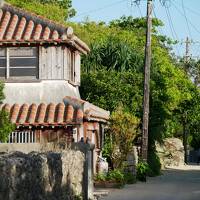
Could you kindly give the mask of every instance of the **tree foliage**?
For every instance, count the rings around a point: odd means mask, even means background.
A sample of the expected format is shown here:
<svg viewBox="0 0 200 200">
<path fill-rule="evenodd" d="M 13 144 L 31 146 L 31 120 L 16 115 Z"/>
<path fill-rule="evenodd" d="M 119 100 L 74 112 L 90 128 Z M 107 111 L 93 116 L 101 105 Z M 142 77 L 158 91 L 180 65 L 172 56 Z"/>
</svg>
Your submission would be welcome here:
<svg viewBox="0 0 200 200">
<path fill-rule="evenodd" d="M 115 168 L 121 168 L 123 167 L 123 163 L 126 159 L 128 154 L 132 151 L 133 146 L 133 142 L 136 137 L 139 133 L 139 119 L 134 116 L 128 112 L 124 111 L 122 105 L 120 105 L 112 114 L 110 120 L 110 138 L 111 136 L 110 154 L 111 160 L 114 167 Z"/>
<path fill-rule="evenodd" d="M 84 72 L 82 78 L 81 93 L 82 97 L 108 110 L 113 111 L 123 102 L 126 111 L 130 112 L 133 116 L 142 117 L 143 76 L 145 33 L 144 19 L 134 19 L 124 17 L 111 23 L 110 25 L 90 23 L 82 24 L 81 27 L 88 27 L 84 30 L 92 30 L 91 39 L 88 39 L 88 34 L 86 38 L 91 43 L 91 52 L 89 56 L 84 58 L 82 64 L 82 71 Z M 183 118 L 187 110 L 194 109 L 196 103 L 191 103 L 195 93 L 199 94 L 198 90 L 184 71 L 179 67 L 180 63 L 174 58 L 170 51 L 171 47 L 169 46 L 175 43 L 164 36 L 160 36 L 156 31 L 158 26 L 163 24 L 158 20 L 154 20 L 154 30 L 152 40 L 152 55 L 151 78 L 150 113 L 149 136 L 149 164 L 154 174 L 159 174 L 160 165 L 159 160 L 155 153 L 155 140 L 162 142 L 162 138 L 178 135 L 182 130 Z M 190 128 L 193 120 L 191 115 L 190 121 L 187 122 Z M 84 33 L 80 32 L 84 39 Z"/>
<path fill-rule="evenodd" d="M 67 19 L 68 19 L 76 14 L 76 12 L 72 7 L 72 0 L 22 0 L 7 0 L 7 2 L 18 7 L 32 12 L 38 15 L 44 16 L 45 17 L 51 20 L 53 20 L 61 23 L 65 23 Z"/>
<path fill-rule="evenodd" d="M 3 98 L 4 100 L 3 88 L 4 90 L 4 85 L 0 80 L 0 106 L 2 103 Z"/>
<path fill-rule="evenodd" d="M 14 129 L 14 125 L 11 124 L 7 114 L 5 111 L 0 111 L 0 140 L 1 142 L 5 142 L 7 140 L 8 136 Z M 0 82 L 0 106 L 2 103 L 3 98 L 4 100 L 3 87 L 4 89 L 4 84 Z"/>
<path fill-rule="evenodd" d="M 0 114 L 0 141 L 3 142 L 7 141 L 9 135 L 14 129 L 14 125 L 10 123 L 10 121 L 8 117 L 8 115 L 5 111 L 1 111 Z"/>
</svg>

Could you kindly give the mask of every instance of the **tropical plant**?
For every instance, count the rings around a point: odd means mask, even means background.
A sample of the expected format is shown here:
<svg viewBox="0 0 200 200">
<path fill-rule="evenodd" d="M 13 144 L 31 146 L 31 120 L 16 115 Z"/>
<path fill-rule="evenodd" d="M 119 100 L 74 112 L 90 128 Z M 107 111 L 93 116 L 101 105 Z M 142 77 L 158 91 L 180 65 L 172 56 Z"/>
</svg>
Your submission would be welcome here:
<svg viewBox="0 0 200 200">
<path fill-rule="evenodd" d="M 150 169 L 148 163 L 146 162 L 140 161 L 137 165 L 137 178 L 138 180 L 146 182 L 146 178 L 148 173 Z"/>
<path fill-rule="evenodd" d="M 110 121 L 110 129 L 112 140 L 112 149 L 111 158 L 113 165 L 115 169 L 121 168 L 123 167 L 123 163 L 126 159 L 128 154 L 132 150 L 133 144 L 134 139 L 135 139 L 139 132 L 139 119 L 129 113 L 124 111 L 122 106 L 120 104 L 119 107 L 112 113 Z"/>
<path fill-rule="evenodd" d="M 0 111 L 0 142 L 5 142 L 8 138 L 9 135 L 14 129 L 15 128 L 13 124 L 11 124 L 9 118 L 8 119 L 8 114 L 4 111 Z M 0 82 L 0 106 L 2 102 L 2 101 L 4 98 L 3 92 L 4 84 Z"/>
</svg>

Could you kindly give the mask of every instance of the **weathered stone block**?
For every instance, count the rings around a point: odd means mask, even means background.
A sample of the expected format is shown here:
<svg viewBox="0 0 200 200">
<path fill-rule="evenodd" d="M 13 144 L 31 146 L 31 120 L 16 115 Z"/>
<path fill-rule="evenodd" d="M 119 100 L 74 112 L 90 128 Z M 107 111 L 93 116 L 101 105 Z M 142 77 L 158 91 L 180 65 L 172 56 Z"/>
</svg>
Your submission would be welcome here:
<svg viewBox="0 0 200 200">
<path fill-rule="evenodd" d="M 181 140 L 177 138 L 165 138 L 162 144 L 156 143 L 156 145 L 157 155 L 159 156 L 162 168 L 164 168 L 170 166 L 179 166 L 184 165 L 184 149 L 183 144 Z"/>
<path fill-rule="evenodd" d="M 58 153 L 49 152 L 45 153 L 36 153 L 24 154 L 19 152 L 9 153 L 11 154 L 5 153 L 0 155 L 0 199 L 5 200 L 67 200 L 76 199 L 78 195 L 80 198 L 83 193 L 83 178 L 85 157 L 83 153 L 79 151 L 69 150 L 65 150 L 64 152 Z"/>
</svg>

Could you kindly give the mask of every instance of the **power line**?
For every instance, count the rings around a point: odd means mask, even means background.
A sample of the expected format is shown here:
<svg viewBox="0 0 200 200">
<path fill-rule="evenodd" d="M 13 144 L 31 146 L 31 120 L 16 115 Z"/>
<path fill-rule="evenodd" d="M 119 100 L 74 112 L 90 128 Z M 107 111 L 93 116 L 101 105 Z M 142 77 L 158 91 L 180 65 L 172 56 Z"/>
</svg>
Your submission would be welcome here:
<svg viewBox="0 0 200 200">
<path fill-rule="evenodd" d="M 193 14 L 197 14 L 195 15 L 200 16 L 200 12 L 198 12 L 184 5 L 184 8 L 191 12 Z M 179 4 L 178 1 L 177 3 Z"/>
<path fill-rule="evenodd" d="M 173 32 L 175 33 L 176 39 L 178 42 L 179 40 L 177 33 L 176 34 L 172 21 L 172 19 L 169 11 L 169 14 L 170 18 L 169 16 L 168 20 L 170 24 L 170 29 L 173 35 L 174 35 Z M 155 4 L 153 6 L 153 13 L 154 17 L 158 19 L 158 17 L 157 17 L 155 9 L 156 9 Z M 180 53 L 179 47 L 176 45 L 178 44 L 174 44 L 175 47 L 178 54 L 178 55 L 182 55 Z M 159 34 L 161 35 L 165 35 L 161 28 L 160 31 L 158 29 Z M 169 9 L 167 5 L 161 2 L 161 3 L 166 9 L 166 6 L 168 10 Z M 175 40 L 174 37 L 173 39 Z M 172 28 L 171 26 L 172 24 Z"/>
<path fill-rule="evenodd" d="M 192 22 L 187 18 L 188 23 L 192 26 L 194 30 L 200 34 L 200 32 Z M 174 3 L 172 1 L 172 3 L 177 11 L 184 17 L 186 17 L 184 15 Z"/>
<path fill-rule="evenodd" d="M 121 0 L 119 1 L 118 1 L 114 3 L 105 5 L 105 6 L 91 10 L 89 10 L 80 14 L 73 17 L 71 18 L 74 18 L 85 15 L 96 12 L 103 10 L 107 8 L 112 7 L 119 4 L 126 2 L 124 1 L 129 1 L 127 0 Z"/>
<path fill-rule="evenodd" d="M 177 41 L 178 43 L 179 39 L 178 36 L 175 30 L 171 16 L 170 12 L 168 7 L 164 4 L 165 9 L 167 18 L 168 20 L 168 22 L 170 29 L 173 39 Z M 177 51 L 177 52 L 180 56 L 180 52 L 177 45 L 175 47 Z"/>
<path fill-rule="evenodd" d="M 141 18 L 143 17 L 142 12 L 140 6 L 140 0 L 132 0 L 129 2 L 127 2 L 127 6 L 132 8 L 127 8 L 130 10 L 131 14 L 132 17 L 133 15 L 133 6 L 137 7 L 139 14 Z"/>
<path fill-rule="evenodd" d="M 190 36 L 191 39 L 192 37 L 191 30 L 190 29 L 187 16 L 186 13 L 184 4 L 183 0 L 182 1 L 182 7 L 184 15 L 184 17 L 186 21 L 188 32 Z"/>
<path fill-rule="evenodd" d="M 142 12 L 140 6 L 141 5 L 137 5 L 141 18 L 143 17 Z"/>
<path fill-rule="evenodd" d="M 171 0 L 159 0 L 162 6 L 166 7 L 170 7 L 171 3 Z"/>
<path fill-rule="evenodd" d="M 165 7 L 166 12 L 169 24 L 170 24 L 171 29 L 172 33 L 174 33 L 175 38 L 178 42 L 179 40 L 179 39 L 174 27 L 171 15 L 168 7 Z"/>
<path fill-rule="evenodd" d="M 158 19 L 158 18 L 155 11 L 155 5 L 153 5 L 153 14 L 156 19 Z M 160 32 L 158 29 L 158 33 L 159 31 L 161 35 L 165 35 L 163 31 L 160 29 Z"/>
</svg>

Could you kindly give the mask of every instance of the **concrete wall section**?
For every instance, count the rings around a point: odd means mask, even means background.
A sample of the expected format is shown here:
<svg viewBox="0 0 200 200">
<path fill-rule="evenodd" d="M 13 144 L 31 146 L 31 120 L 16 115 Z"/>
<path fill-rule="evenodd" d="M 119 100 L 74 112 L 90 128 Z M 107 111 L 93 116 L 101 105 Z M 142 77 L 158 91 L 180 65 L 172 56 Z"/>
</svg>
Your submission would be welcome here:
<svg viewBox="0 0 200 200">
<path fill-rule="evenodd" d="M 63 102 L 63 98 L 66 96 L 70 96 L 78 98 L 80 98 L 78 87 L 76 87 L 70 84 L 66 81 L 60 80 L 52 80 L 50 81 L 46 81 L 27 83 L 5 83 L 5 87 L 4 92 L 6 99 L 5 97 L 4 103 L 14 104 L 15 103 L 21 104 L 26 103 L 30 104 L 34 103 L 38 103 L 38 104 L 42 102 L 47 103 L 58 103 Z"/>
</svg>

